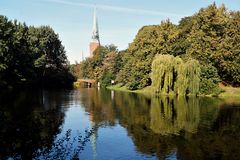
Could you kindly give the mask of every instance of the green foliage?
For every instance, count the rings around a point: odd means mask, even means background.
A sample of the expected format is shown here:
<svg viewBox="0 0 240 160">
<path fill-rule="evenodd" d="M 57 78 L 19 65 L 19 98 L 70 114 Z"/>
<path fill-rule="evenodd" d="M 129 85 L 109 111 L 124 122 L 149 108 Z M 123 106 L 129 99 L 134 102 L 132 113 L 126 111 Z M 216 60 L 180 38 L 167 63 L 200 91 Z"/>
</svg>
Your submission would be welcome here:
<svg viewBox="0 0 240 160">
<path fill-rule="evenodd" d="M 218 95 L 223 92 L 223 90 L 219 88 L 217 84 L 215 83 L 214 83 L 213 79 L 209 79 L 203 78 L 201 79 L 200 88 L 200 93 L 203 94 L 209 94 Z"/>
<path fill-rule="evenodd" d="M 195 95 L 199 93 L 199 87 L 200 79 L 200 75 L 201 71 L 199 62 L 196 60 L 190 59 L 192 60 L 187 61 L 185 65 L 187 66 L 185 67 L 187 71 L 186 79 L 188 79 L 188 85 L 189 85 L 188 89 L 188 93 L 191 94 Z"/>
<path fill-rule="evenodd" d="M 239 39 L 240 33 L 240 26 L 239 19 L 240 21 L 240 16 L 239 12 L 228 12 L 224 5 L 218 7 L 214 4 L 206 8 L 200 10 L 197 14 L 193 16 L 192 21 L 192 26 L 191 30 L 187 36 L 187 39 L 190 45 L 187 50 L 186 53 L 191 56 L 198 60 L 202 63 L 212 63 L 217 68 L 218 72 L 222 79 L 224 81 L 233 85 L 239 85 L 240 79 L 240 51 Z"/>
<path fill-rule="evenodd" d="M 126 50 L 111 55 L 111 50 L 116 53 L 116 47 L 112 46 L 106 47 L 100 47 L 92 59 L 88 59 L 80 64 L 82 72 L 79 76 L 100 80 L 106 70 L 110 71 L 117 83 L 121 83 L 131 90 L 141 89 L 152 84 L 156 87 L 156 92 L 164 92 L 169 93 L 174 92 L 182 95 L 187 94 L 194 94 L 199 93 L 199 84 L 201 87 L 200 93 L 211 93 L 218 89 L 217 83 L 221 81 L 233 85 L 240 86 L 240 47 L 239 43 L 240 37 L 240 11 L 228 11 L 224 5 L 218 7 L 215 3 L 190 16 L 182 18 L 178 25 L 172 24 L 169 20 L 163 21 L 158 25 L 145 26 L 140 29 L 135 38 Z M 152 71 L 152 63 L 156 54 L 178 56 L 180 57 L 175 59 L 174 64 L 167 63 L 170 59 L 163 62 L 164 66 L 157 68 L 164 72 L 159 72 L 155 66 L 155 71 Z M 163 77 L 152 83 L 151 76 Z M 151 71 L 160 73 L 151 75 Z M 199 67 L 196 66 L 201 66 L 201 73 Z M 178 72 L 178 81 L 176 79 Z"/>
<path fill-rule="evenodd" d="M 193 20 L 193 25 L 191 30 L 187 38 L 191 45 L 190 46 L 187 51 L 187 55 L 188 54 L 192 55 L 195 58 L 201 61 L 206 62 L 211 62 L 212 58 L 213 55 L 218 51 L 218 47 L 217 46 L 221 41 L 224 34 L 224 28 L 226 27 L 227 21 L 227 15 L 226 10 L 224 6 L 218 9 L 215 4 L 213 4 L 206 8 L 200 10 Z"/>
<path fill-rule="evenodd" d="M 174 25 L 168 20 L 164 21 L 159 25 L 145 26 L 140 29 L 133 42 L 130 44 L 128 49 L 122 55 L 122 68 L 117 75 L 117 80 L 126 85 L 129 86 L 128 89 L 140 89 L 151 84 L 152 83 L 150 78 L 151 66 L 153 59 L 156 54 L 163 54 L 161 55 L 169 54 L 175 56 L 180 56 L 185 62 L 189 59 L 195 59 L 199 61 L 202 66 L 211 63 L 216 69 L 222 80 L 236 86 L 240 85 L 240 47 L 239 43 L 240 29 L 240 11 L 232 12 L 227 10 L 224 5 L 217 7 L 214 3 L 206 8 L 201 9 L 200 11 L 192 16 L 182 18 L 178 25 Z M 182 74 L 191 74 L 182 66 L 181 70 Z M 219 80 L 213 80 L 214 83 Z M 165 86 L 165 90 L 169 87 Z M 186 86 L 181 86 L 184 88 L 186 88 Z"/>
<path fill-rule="evenodd" d="M 206 65 L 201 65 L 201 76 L 200 89 L 200 93 L 203 94 L 212 94 L 217 95 L 221 93 L 223 91 L 218 87 L 218 83 L 221 82 L 220 78 L 218 74 L 218 72 L 216 68 L 210 64 L 204 64 Z"/>
<path fill-rule="evenodd" d="M 186 95 L 188 87 L 188 81 L 187 72 L 187 68 L 186 68 L 187 66 L 183 64 L 183 62 L 179 57 L 178 59 L 178 63 L 175 64 L 177 64 L 176 67 L 175 72 L 179 73 L 177 74 L 177 78 L 175 84 L 176 82 L 174 89 L 175 93 L 179 94 L 180 95 Z"/>
<path fill-rule="evenodd" d="M 100 46 L 95 52 L 94 50 L 93 56 L 92 58 L 88 58 L 80 63 L 73 66 L 73 71 L 75 75 L 79 78 L 85 78 L 94 79 L 100 82 L 101 82 L 101 86 L 105 87 L 111 84 L 111 80 L 114 80 L 116 77 L 117 71 L 118 73 L 121 67 L 121 58 L 118 54 L 117 47 L 113 45 L 108 45 L 106 46 Z"/>
<path fill-rule="evenodd" d="M 213 83 L 217 84 L 222 81 L 220 79 L 220 78 L 218 74 L 218 72 L 216 68 L 210 64 L 203 64 L 205 65 L 201 65 L 201 79 L 205 78 L 206 79 L 212 79 Z"/>
<path fill-rule="evenodd" d="M 230 12 L 230 14 L 228 18 L 228 22 L 226 27 L 224 31 L 224 36 L 222 42 L 220 43 L 219 50 L 214 57 L 214 61 L 215 61 L 214 65 L 218 68 L 219 74 L 225 82 L 229 83 L 233 85 L 238 86 L 240 85 L 240 46 L 239 42 L 240 38 L 240 12 L 238 11 L 236 12 Z"/>
<path fill-rule="evenodd" d="M 117 77 L 121 77 L 121 82 L 127 84 L 128 89 L 140 89 L 147 86 L 151 85 L 150 73 L 151 71 L 151 66 L 153 59 L 156 54 L 174 54 L 172 51 L 174 50 L 170 44 L 174 43 L 177 39 L 179 35 L 178 30 L 177 32 L 177 27 L 168 20 L 161 22 L 161 25 L 146 26 L 140 29 L 133 42 L 129 46 L 123 55 L 123 66 L 122 70 Z M 177 48 L 176 46 L 173 47 Z"/>
<path fill-rule="evenodd" d="M 40 84 L 52 86 L 52 84 L 57 85 L 69 85 L 73 83 L 74 78 L 69 71 L 68 63 L 64 48 L 61 43 L 57 34 L 49 26 L 33 27 L 34 26 L 29 27 L 25 24 L 19 23 L 15 20 L 16 21 L 9 21 L 5 16 L 0 16 L 0 87 L 14 86 L 23 85 L 36 85 Z M 52 83 L 46 84 L 51 81 Z"/>
<path fill-rule="evenodd" d="M 174 93 L 179 95 L 183 95 L 190 94 L 195 95 L 199 93 L 200 73 L 200 66 L 197 60 L 190 60 L 184 63 L 179 57 L 175 57 L 171 55 L 157 55 L 154 60 L 152 64 L 152 85 L 154 89 L 157 94 L 161 93 L 166 94 L 170 94 Z"/>
<path fill-rule="evenodd" d="M 46 66 L 46 62 L 47 64 L 46 59 L 46 55 L 44 54 L 42 55 L 40 56 L 42 57 L 40 57 L 34 61 L 34 65 L 36 68 L 40 68 Z"/>
<path fill-rule="evenodd" d="M 152 79 L 152 84 L 155 93 L 172 94 L 172 93 L 180 95 L 184 95 L 188 94 L 192 95 L 196 95 L 200 93 L 203 94 L 212 94 L 217 95 L 221 93 L 222 91 L 218 86 L 220 79 L 216 68 L 211 65 L 200 65 L 198 61 L 191 59 L 184 62 L 181 58 L 168 55 L 157 55 L 152 64 L 152 71 L 151 75 Z"/>
<path fill-rule="evenodd" d="M 152 85 L 155 89 L 155 92 L 158 93 L 171 93 L 169 92 L 173 91 L 173 78 L 175 66 L 174 57 L 170 55 L 157 55 L 152 64 L 152 74 L 151 72 L 152 78 Z"/>
<path fill-rule="evenodd" d="M 114 75 L 113 74 L 109 72 L 105 72 L 101 78 L 100 82 L 102 87 L 106 87 L 110 85 L 111 85 L 111 80 L 115 79 L 114 78 Z"/>
</svg>

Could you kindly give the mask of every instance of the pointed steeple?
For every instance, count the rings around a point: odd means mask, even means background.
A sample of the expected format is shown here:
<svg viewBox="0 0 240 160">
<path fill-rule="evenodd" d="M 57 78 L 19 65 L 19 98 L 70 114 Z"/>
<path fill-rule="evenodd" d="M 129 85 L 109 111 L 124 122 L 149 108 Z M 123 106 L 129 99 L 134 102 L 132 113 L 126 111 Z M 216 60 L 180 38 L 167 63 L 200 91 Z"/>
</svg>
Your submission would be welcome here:
<svg viewBox="0 0 240 160">
<path fill-rule="evenodd" d="M 93 26 L 92 41 L 94 42 L 98 42 L 99 43 L 100 42 L 99 37 L 98 20 L 97 22 L 96 8 L 94 8 L 93 22 Z"/>
<path fill-rule="evenodd" d="M 93 22 L 93 26 L 92 39 L 90 43 L 90 57 L 93 57 L 94 52 L 100 45 L 99 31 L 98 27 L 98 23 L 96 13 L 96 8 L 94 8 Z"/>
</svg>

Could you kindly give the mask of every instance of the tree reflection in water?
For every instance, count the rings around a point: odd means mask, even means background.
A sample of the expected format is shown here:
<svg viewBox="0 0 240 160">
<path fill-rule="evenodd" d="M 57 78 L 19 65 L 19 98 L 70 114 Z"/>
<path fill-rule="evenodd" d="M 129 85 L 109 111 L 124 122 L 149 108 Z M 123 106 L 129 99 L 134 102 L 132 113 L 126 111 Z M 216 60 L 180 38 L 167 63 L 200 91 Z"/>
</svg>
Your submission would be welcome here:
<svg viewBox="0 0 240 160">
<path fill-rule="evenodd" d="M 205 159 L 240 159 L 240 123 L 240 109 L 238 104 L 229 104 L 217 98 L 149 97 L 131 93 L 116 92 L 112 93 L 106 90 L 84 89 L 79 91 L 40 92 L 35 95 L 32 92 L 30 95 L 25 92 L 16 96 L 1 96 L 0 103 L 0 159 L 5 159 L 11 157 L 18 159 L 78 159 L 82 155 L 96 158 L 95 152 L 99 159 L 101 154 L 97 154 L 102 146 L 102 150 L 107 150 L 103 137 L 108 137 L 109 132 L 105 132 L 104 136 L 102 130 L 111 128 L 111 137 L 118 141 L 118 132 L 114 131 L 115 126 L 121 126 L 131 139 L 125 143 L 130 143 L 135 146 L 134 153 L 156 157 L 160 159 L 166 159 L 173 155 L 178 159 L 190 160 Z M 91 125 L 90 129 L 82 133 L 75 134 L 72 130 L 68 130 L 65 135 L 61 129 L 67 108 L 71 103 L 80 103 L 82 108 L 89 117 L 88 121 Z M 92 152 L 85 152 L 85 147 L 92 138 Z M 98 151 L 96 148 L 97 142 L 100 138 L 102 143 L 98 143 Z M 97 132 L 100 127 L 101 132 Z M 119 146 L 115 146 L 120 150 Z"/>
<path fill-rule="evenodd" d="M 165 159 L 172 155 L 176 155 L 176 159 L 184 159 L 188 160 L 197 159 L 239 159 L 240 148 L 238 147 L 240 143 L 240 127 L 239 123 L 240 111 L 239 107 L 232 107 L 227 104 L 225 104 L 223 100 L 215 98 L 178 97 L 148 97 L 132 93 L 114 92 L 114 99 L 109 95 L 102 92 L 93 91 L 88 93 L 88 100 L 91 104 L 83 102 L 86 110 L 92 114 L 94 122 L 100 124 L 114 124 L 117 120 L 120 124 L 120 125 L 126 128 L 129 136 L 131 137 L 138 152 L 149 155 L 156 156 L 160 159 Z"/>
<path fill-rule="evenodd" d="M 10 158 L 17 159 L 54 159 L 52 158 L 63 159 L 67 156 L 76 158 L 78 154 L 83 150 L 91 135 L 95 132 L 95 128 L 85 131 L 85 134 L 78 134 L 75 138 L 71 134 L 71 129 L 66 132 L 65 136 L 61 137 L 56 141 L 56 135 L 62 132 L 60 127 L 63 123 L 65 115 L 65 109 L 59 106 L 62 106 L 69 103 L 70 93 L 72 91 L 41 91 L 31 91 L 15 92 L 5 93 L 1 95 L 0 104 L 0 159 L 6 159 Z"/>
<path fill-rule="evenodd" d="M 4 95 L 1 95 L 0 108 L 1 117 L 0 126 L 0 158 L 11 157 L 19 158 L 24 159 L 32 159 L 34 156 L 34 151 L 39 148 L 43 146 L 50 146 L 54 139 L 54 135 L 59 134 L 60 130 L 59 126 L 63 123 L 64 114 L 58 106 L 62 101 L 55 96 L 51 97 L 54 100 L 45 99 L 45 102 L 42 101 L 43 93 L 42 91 L 31 92 L 25 91 L 27 92 L 18 92 L 4 93 Z"/>
<path fill-rule="evenodd" d="M 84 149 L 86 145 L 90 140 L 91 136 L 95 133 L 97 128 L 93 128 L 90 130 L 85 130 L 85 134 L 84 138 L 79 132 L 76 137 L 71 135 L 72 131 L 71 130 L 67 130 L 65 136 L 60 137 L 57 141 L 52 144 L 51 148 L 45 148 L 41 150 L 38 150 L 35 154 L 35 158 L 33 159 L 39 160 L 43 160 L 64 159 L 75 160 L 79 160 L 80 154 Z"/>
</svg>

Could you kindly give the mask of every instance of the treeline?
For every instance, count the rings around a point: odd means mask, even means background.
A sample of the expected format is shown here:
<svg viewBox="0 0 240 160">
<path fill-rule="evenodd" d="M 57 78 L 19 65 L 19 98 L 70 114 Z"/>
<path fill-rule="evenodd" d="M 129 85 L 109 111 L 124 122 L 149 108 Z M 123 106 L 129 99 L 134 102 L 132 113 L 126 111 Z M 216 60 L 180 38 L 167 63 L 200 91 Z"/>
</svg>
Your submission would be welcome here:
<svg viewBox="0 0 240 160">
<path fill-rule="evenodd" d="M 82 78 L 87 78 L 94 79 L 101 83 L 101 86 L 105 87 L 109 85 L 111 82 L 111 80 L 115 80 L 117 75 L 122 67 L 122 57 L 123 59 L 121 52 L 118 51 L 116 46 L 112 45 L 109 45 L 105 46 L 101 46 L 94 51 L 93 56 L 93 57 L 87 59 L 78 64 L 73 65 L 73 70 L 75 77 Z"/>
<path fill-rule="evenodd" d="M 0 15 L 0 88 L 10 88 L 18 86 L 31 86 L 54 87 L 61 87 L 70 86 L 74 80 L 73 76 L 69 70 L 69 63 L 66 56 L 64 48 L 60 41 L 58 36 L 51 27 L 47 26 L 33 27 L 35 26 L 28 26 L 24 23 L 17 22 L 16 20 L 12 21 L 6 17 Z"/>
<path fill-rule="evenodd" d="M 205 8 L 201 9 L 198 13 L 188 17 L 182 18 L 178 25 L 173 24 L 169 20 L 163 21 L 158 25 L 145 26 L 141 28 L 133 41 L 126 50 L 115 53 L 115 62 L 111 62 L 112 66 L 115 66 L 114 70 L 105 70 L 103 75 L 102 73 L 100 77 L 89 73 L 97 73 L 104 68 L 106 62 L 110 63 L 110 61 L 106 59 L 108 53 L 102 52 L 101 49 L 97 51 L 92 59 L 88 59 L 80 64 L 81 68 L 80 71 L 84 71 L 85 66 L 91 66 L 89 71 L 86 75 L 84 73 L 80 76 L 91 78 L 104 79 L 104 75 L 112 74 L 111 78 L 115 78 L 116 82 L 126 86 L 131 90 L 140 89 L 152 84 L 151 74 L 152 70 L 152 63 L 156 55 L 170 55 L 181 58 L 184 63 L 195 59 L 199 64 L 200 69 L 199 74 L 199 86 L 201 90 L 200 92 L 206 94 L 219 91 L 217 84 L 221 81 L 224 83 L 236 86 L 240 85 L 240 12 L 238 11 L 228 11 L 224 5 L 218 7 L 215 3 Z"/>
</svg>

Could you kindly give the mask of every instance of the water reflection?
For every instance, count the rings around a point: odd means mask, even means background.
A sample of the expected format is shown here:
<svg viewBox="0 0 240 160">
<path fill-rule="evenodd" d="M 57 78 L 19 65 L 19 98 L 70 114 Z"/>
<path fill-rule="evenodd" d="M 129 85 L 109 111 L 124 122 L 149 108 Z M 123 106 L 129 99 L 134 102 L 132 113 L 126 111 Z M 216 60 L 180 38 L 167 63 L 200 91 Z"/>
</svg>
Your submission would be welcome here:
<svg viewBox="0 0 240 160">
<path fill-rule="evenodd" d="M 0 157 L 12 157 L 24 159 L 32 159 L 34 154 L 35 150 L 44 147 L 50 147 L 54 139 L 53 135 L 55 135 L 60 132 L 59 126 L 63 123 L 64 114 L 58 106 L 62 103 L 61 97 L 57 96 L 51 97 L 46 96 L 44 102 L 41 100 L 43 92 L 39 91 L 36 92 L 22 92 L 11 94 L 6 94 L 1 96 L 0 111 L 0 118 L 1 116 L 0 125 Z"/>
<path fill-rule="evenodd" d="M 152 98 L 151 109 L 150 114 L 151 120 L 150 127 L 154 133 L 158 133 L 162 135 L 175 134 L 179 135 L 186 132 L 192 134 L 198 131 L 199 126 L 207 127 L 207 123 L 209 127 L 217 117 L 219 109 L 218 106 L 221 100 L 216 99 L 213 101 L 207 98 L 198 98 L 192 97 L 188 98 L 182 97 L 162 97 L 158 98 Z"/>
<path fill-rule="evenodd" d="M 47 148 L 47 147 L 37 151 L 34 155 L 36 157 L 33 159 L 38 160 L 47 160 L 47 159 L 51 160 L 56 159 L 60 159 L 79 160 L 79 155 L 84 149 L 84 148 L 88 142 L 89 142 L 91 137 L 95 137 L 93 136 L 97 130 L 94 128 L 90 130 L 91 131 L 85 130 L 85 134 L 84 138 L 79 132 L 77 136 L 72 136 L 72 133 L 70 129 L 68 130 L 64 136 L 62 136 L 54 142 L 50 148 Z"/>
<path fill-rule="evenodd" d="M 103 90 L 99 91 L 93 88 L 91 89 L 85 89 L 81 90 L 81 91 L 84 96 L 79 97 L 81 98 L 80 101 L 82 102 L 82 106 L 86 109 L 84 110 L 89 113 L 90 121 L 96 125 L 99 126 L 99 125 L 108 126 L 108 125 L 113 126 L 115 125 L 116 116 L 116 112 L 115 112 L 113 103 L 111 99 L 111 92 L 107 90 Z"/>
<path fill-rule="evenodd" d="M 240 159 L 239 152 L 240 154 L 240 105 L 233 103 L 226 103 L 225 101 L 215 98 L 149 97 L 131 93 L 115 92 L 106 90 L 90 88 L 70 91 L 51 91 L 21 92 L 10 96 L 7 94 L 0 95 L 0 159 L 3 158 L 13 157 L 17 159 L 52 159 L 56 158 L 61 159 L 115 159 L 120 157 L 120 159 L 182 159 L 186 160 L 199 159 Z M 83 110 L 84 118 L 81 123 L 88 123 L 90 129 L 85 131 L 80 129 L 78 134 L 74 134 L 72 130 L 77 130 L 70 124 L 81 124 L 65 114 L 77 114 L 73 112 L 68 112 L 74 107 Z M 108 143 L 114 143 L 110 149 Z M 126 154 L 122 152 L 130 151 Z"/>
<path fill-rule="evenodd" d="M 91 92 L 92 95 L 88 97 L 92 102 L 98 102 L 93 105 L 85 105 L 86 109 L 92 114 L 94 122 L 99 124 L 103 123 L 107 125 L 112 125 L 117 122 L 127 129 L 129 135 L 132 139 L 139 152 L 152 156 L 156 156 L 161 159 L 172 157 L 173 155 L 178 159 L 238 159 L 240 158 L 236 153 L 240 153 L 240 149 L 238 147 L 240 143 L 239 135 L 240 119 L 239 113 L 240 109 L 236 106 L 232 107 L 230 106 L 222 100 L 214 98 L 187 98 L 165 97 L 156 97 L 148 98 L 137 94 L 117 92 L 114 93 L 114 98 L 108 93 Z"/>
</svg>

